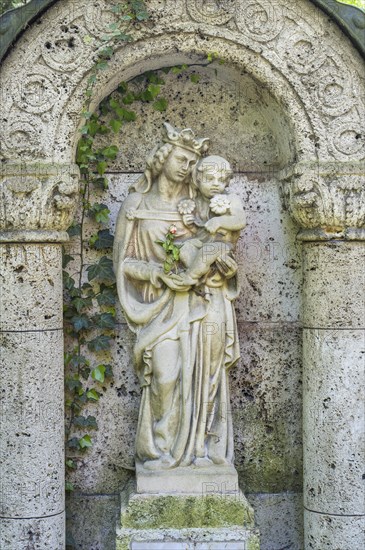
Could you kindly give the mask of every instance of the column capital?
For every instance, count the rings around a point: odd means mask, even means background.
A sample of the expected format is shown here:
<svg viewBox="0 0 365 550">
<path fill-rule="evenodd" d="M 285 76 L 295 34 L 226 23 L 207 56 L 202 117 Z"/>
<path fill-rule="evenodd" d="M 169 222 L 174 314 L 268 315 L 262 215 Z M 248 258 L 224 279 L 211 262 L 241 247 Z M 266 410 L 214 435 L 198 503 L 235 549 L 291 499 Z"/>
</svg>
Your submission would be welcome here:
<svg viewBox="0 0 365 550">
<path fill-rule="evenodd" d="M 333 239 L 352 240 L 365 240 L 365 162 L 315 162 L 299 163 L 283 170 L 278 174 L 281 181 L 285 206 L 301 229 L 298 235 L 298 240 L 309 241 L 325 241 Z"/>
<path fill-rule="evenodd" d="M 78 203 L 79 171 L 77 164 L 48 164 L 35 161 L 23 163 L 5 162 L 0 165 L 0 242 L 63 242 L 69 240 L 66 230 L 71 223 Z"/>
</svg>

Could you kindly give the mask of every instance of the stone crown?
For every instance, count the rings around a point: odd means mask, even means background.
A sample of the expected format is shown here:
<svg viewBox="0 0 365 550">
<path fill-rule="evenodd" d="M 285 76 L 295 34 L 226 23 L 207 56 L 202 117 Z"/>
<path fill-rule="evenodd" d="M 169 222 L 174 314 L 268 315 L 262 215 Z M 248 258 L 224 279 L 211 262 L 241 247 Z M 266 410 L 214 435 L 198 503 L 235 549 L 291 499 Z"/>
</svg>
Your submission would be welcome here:
<svg viewBox="0 0 365 550">
<path fill-rule="evenodd" d="M 189 128 L 181 130 L 175 128 L 171 125 L 166 122 L 164 123 L 165 133 L 163 140 L 165 143 L 169 143 L 173 145 L 178 146 L 193 152 L 200 156 L 208 150 L 209 144 L 209 138 L 195 138 L 194 132 Z"/>
</svg>

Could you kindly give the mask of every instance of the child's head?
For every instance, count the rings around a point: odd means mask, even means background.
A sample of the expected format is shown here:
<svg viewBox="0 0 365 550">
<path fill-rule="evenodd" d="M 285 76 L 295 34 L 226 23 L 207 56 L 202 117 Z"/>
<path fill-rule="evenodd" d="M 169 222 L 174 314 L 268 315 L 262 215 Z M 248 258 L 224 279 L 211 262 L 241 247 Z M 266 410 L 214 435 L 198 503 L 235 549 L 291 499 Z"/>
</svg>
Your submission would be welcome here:
<svg viewBox="0 0 365 550">
<path fill-rule="evenodd" d="M 203 196 L 208 199 L 212 198 L 214 195 L 222 193 L 229 183 L 233 173 L 230 165 L 228 161 L 222 157 L 218 156 L 209 156 L 202 159 L 197 165 L 195 172 L 195 183 Z"/>
</svg>

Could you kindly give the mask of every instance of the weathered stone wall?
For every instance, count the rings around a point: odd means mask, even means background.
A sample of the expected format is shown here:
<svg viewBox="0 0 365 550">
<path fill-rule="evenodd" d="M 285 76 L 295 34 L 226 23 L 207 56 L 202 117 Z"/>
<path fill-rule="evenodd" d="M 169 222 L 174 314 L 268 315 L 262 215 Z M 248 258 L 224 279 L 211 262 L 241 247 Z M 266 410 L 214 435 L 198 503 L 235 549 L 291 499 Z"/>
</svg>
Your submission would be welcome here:
<svg viewBox="0 0 365 550">
<path fill-rule="evenodd" d="M 121 82 L 145 71 L 179 63 L 198 64 L 213 50 L 225 63 L 214 76 L 210 68 L 199 68 L 203 81 L 195 88 L 180 78 L 169 93 L 172 124 L 188 125 L 212 139 L 212 151 L 228 156 L 238 171 L 232 187 L 242 195 L 248 215 L 248 226 L 240 241 L 239 258 L 243 289 L 237 308 L 241 335 L 242 361 L 232 372 L 232 410 L 235 425 L 236 461 L 246 493 L 251 493 L 265 548 L 288 546 L 301 549 L 297 491 L 300 487 L 301 467 L 300 395 L 301 391 L 300 333 L 301 253 L 295 241 L 297 230 L 288 213 L 302 228 L 301 239 L 327 239 L 352 240 L 365 238 L 362 182 L 364 151 L 362 124 L 364 119 L 363 66 L 360 56 L 333 22 L 306 0 L 239 0 L 222 3 L 216 12 L 201 0 L 147 1 L 152 19 L 134 30 L 134 44 L 121 45 L 95 87 L 94 107 Z M 107 25 L 114 17 L 106 0 L 58 2 L 24 34 L 1 67 L 0 82 L 1 187 L 2 203 L 14 207 L 0 210 L 0 238 L 5 242 L 55 243 L 64 240 L 66 224 L 76 206 L 73 163 L 87 78 Z M 133 445 L 139 393 L 130 359 L 132 338 L 122 323 L 115 349 L 117 380 L 98 407 L 99 429 L 95 445 L 74 479 L 80 492 L 70 505 L 76 537 L 87 548 L 110 548 L 118 489 L 131 475 Z M 313 287 L 317 265 L 302 272 L 307 281 L 304 294 L 305 322 L 310 323 L 304 345 L 306 406 L 304 424 L 307 433 L 306 464 L 307 548 L 322 549 L 324 532 L 330 543 L 359 540 L 347 517 L 359 510 L 350 504 L 344 516 L 330 526 L 331 514 L 343 514 L 343 509 L 328 506 L 341 498 L 342 485 L 327 484 L 325 499 L 314 486 L 313 447 L 309 438 L 317 422 L 312 410 L 319 410 L 325 420 L 336 410 L 336 395 L 328 407 L 331 380 L 327 373 L 326 350 L 331 343 L 356 347 L 356 355 L 333 354 L 333 372 L 341 375 L 350 361 L 361 367 L 360 353 L 363 319 L 350 335 L 343 311 L 337 315 L 341 325 L 334 323 L 329 309 L 318 332 L 310 297 L 323 295 Z M 142 168 L 141 162 L 153 144 L 163 117 L 156 112 L 153 119 L 142 112 L 142 124 L 129 125 L 120 139 L 127 163 L 117 160 L 106 200 L 115 216 L 129 183 Z M 340 479 L 355 478 L 358 491 L 357 471 L 347 468 L 352 447 L 359 444 L 360 425 L 358 412 L 348 418 L 352 428 L 347 430 Z M 322 438 L 318 438 L 322 458 L 317 466 L 327 473 L 334 462 L 323 460 L 327 453 L 333 457 L 336 425 L 328 421 Z M 28 303 L 22 301 L 22 284 L 13 272 L 18 267 L 8 265 L 14 280 L 13 295 L 21 318 L 27 318 Z M 342 295 L 347 291 L 345 278 L 336 279 L 336 270 L 332 267 L 324 300 L 335 301 L 331 289 Z M 5 372 L 11 362 L 20 378 L 26 360 L 14 363 L 14 346 L 6 343 Z M 16 502 L 4 524 L 6 532 L 12 534 L 21 510 Z M 337 248 L 319 244 L 318 255 L 327 254 L 330 265 L 336 265 Z M 42 323 L 23 326 L 15 314 L 13 331 L 19 332 L 43 329 Z M 27 367 L 34 369 L 39 364 L 35 342 L 29 348 Z M 42 469 L 42 455 L 30 444 L 32 468 Z M 342 330 L 342 339 L 321 341 L 325 330 Z M 49 494 L 41 512 L 33 505 L 31 517 L 46 515 L 53 497 Z M 44 284 L 40 280 L 29 306 L 34 308 Z M 60 305 L 59 286 L 46 298 Z M 316 336 L 318 363 L 313 362 L 311 341 Z M 55 351 L 55 364 L 61 369 L 62 344 Z M 285 203 L 280 200 L 279 179 L 285 180 Z M 62 538 L 51 525 L 51 534 L 62 548 Z M 360 385 L 360 367 L 351 382 Z M 9 419 L 9 435 L 15 430 L 15 419 Z M 313 245 L 304 244 L 309 262 Z M 12 440 L 17 454 L 22 440 Z M 60 445 L 58 435 L 47 448 Z M 40 538 L 49 536 L 47 529 L 40 529 Z M 26 406 L 27 397 L 23 395 L 18 406 Z M 7 484 L 14 471 L 7 467 Z M 312 388 L 323 387 L 323 396 Z M 353 276 L 352 284 L 364 284 Z M 357 395 L 357 387 L 347 395 Z"/>
</svg>

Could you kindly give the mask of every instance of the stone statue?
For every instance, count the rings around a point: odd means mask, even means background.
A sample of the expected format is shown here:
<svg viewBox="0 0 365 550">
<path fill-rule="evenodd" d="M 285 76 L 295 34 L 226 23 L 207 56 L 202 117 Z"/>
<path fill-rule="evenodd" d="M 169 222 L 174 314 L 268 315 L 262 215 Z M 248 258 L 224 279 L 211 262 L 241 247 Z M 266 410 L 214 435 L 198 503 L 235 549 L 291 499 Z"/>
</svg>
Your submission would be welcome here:
<svg viewBox="0 0 365 550">
<path fill-rule="evenodd" d="M 215 470 L 233 464 L 233 440 L 228 381 L 228 370 L 235 365 L 239 357 L 238 337 L 233 302 L 239 293 L 236 279 L 237 265 L 232 255 L 240 232 L 245 225 L 245 217 L 240 199 L 236 195 L 224 193 L 232 172 L 227 160 L 216 156 L 201 158 L 208 148 L 208 139 L 197 139 L 191 129 L 177 130 L 165 122 L 163 144 L 155 148 L 148 159 L 145 173 L 132 187 L 118 215 L 114 249 L 114 261 L 119 298 L 129 326 L 136 335 L 134 362 L 142 389 L 136 444 L 137 469 L 153 472 L 185 468 Z"/>
</svg>

